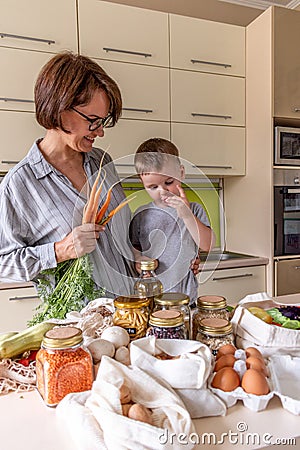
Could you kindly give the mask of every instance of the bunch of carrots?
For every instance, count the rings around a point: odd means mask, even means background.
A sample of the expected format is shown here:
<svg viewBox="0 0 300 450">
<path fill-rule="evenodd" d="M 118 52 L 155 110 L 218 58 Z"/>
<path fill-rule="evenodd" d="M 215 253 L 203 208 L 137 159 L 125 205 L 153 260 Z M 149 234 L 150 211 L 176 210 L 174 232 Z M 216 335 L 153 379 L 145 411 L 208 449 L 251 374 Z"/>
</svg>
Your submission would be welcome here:
<svg viewBox="0 0 300 450">
<path fill-rule="evenodd" d="M 93 269 L 88 255 L 84 255 L 76 259 L 59 263 L 55 269 L 43 271 L 39 281 L 37 289 L 42 302 L 37 308 L 37 312 L 28 324 L 30 326 L 52 318 L 59 319 L 64 319 L 69 311 L 79 311 L 86 305 L 86 300 L 90 301 L 104 294 L 104 289 L 96 290 L 92 276 Z M 97 176 L 90 191 L 89 197 L 84 209 L 82 223 L 93 223 L 104 225 L 108 223 L 114 215 L 135 197 L 125 200 L 105 216 L 110 203 L 112 191 L 114 187 L 119 181 L 113 184 L 108 190 L 105 201 L 99 210 L 99 205 L 100 197 L 106 174 L 103 168 L 104 176 L 98 188 L 98 185 L 102 170 L 103 155 Z M 49 276 L 55 279 L 55 285 L 52 287 Z"/>
</svg>

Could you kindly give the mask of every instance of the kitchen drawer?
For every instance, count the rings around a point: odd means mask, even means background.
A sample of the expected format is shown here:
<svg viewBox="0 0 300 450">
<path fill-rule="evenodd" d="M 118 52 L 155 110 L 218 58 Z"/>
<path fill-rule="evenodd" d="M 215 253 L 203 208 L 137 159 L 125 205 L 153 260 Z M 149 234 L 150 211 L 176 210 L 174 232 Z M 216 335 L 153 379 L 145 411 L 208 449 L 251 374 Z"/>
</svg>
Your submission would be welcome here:
<svg viewBox="0 0 300 450">
<path fill-rule="evenodd" d="M 153 67 L 119 62 L 103 61 L 97 61 L 103 68 L 118 84 L 122 94 L 123 102 L 122 118 L 170 121 L 169 77 L 169 73 L 168 69 L 160 67 Z"/>
<path fill-rule="evenodd" d="M 0 58 L 1 62 L 0 81 L 1 90 L 0 95 L 0 109 L 28 111 L 34 111 L 34 84 L 38 74 L 43 65 L 53 56 L 47 53 L 36 52 L 10 48 L 0 47 Z"/>
<path fill-rule="evenodd" d="M 49 1 L 33 0 L 19 1 L 21 0 L 1 0 L 0 13 L 0 35 L 1 33 L 0 45 L 25 49 L 38 50 L 44 52 L 56 53 L 66 49 L 70 50 L 77 51 L 76 0 L 53 0 Z M 18 77 L 19 81 L 22 78 Z"/>
<path fill-rule="evenodd" d="M 79 31 L 80 41 L 79 43 L 80 53 L 96 58 L 123 61 L 148 65 L 169 66 L 168 21 L 168 14 L 129 6 L 111 3 L 99 0 L 79 0 Z"/>
<path fill-rule="evenodd" d="M 216 22 L 170 14 L 170 67 L 205 72 L 215 73 L 245 77 L 245 27 Z"/>
<path fill-rule="evenodd" d="M 232 126 L 245 126 L 245 79 L 236 77 L 184 71 L 171 69 L 171 122 L 178 122 L 197 123 Z"/>
<path fill-rule="evenodd" d="M 247 295 L 265 291 L 266 287 L 265 272 L 265 266 L 251 266 L 249 267 L 217 270 L 213 271 L 203 271 L 198 275 L 199 287 L 199 295 L 220 295 L 226 297 L 228 305 L 233 305 L 243 298 Z"/>
<path fill-rule="evenodd" d="M 139 145 L 147 139 L 158 136 L 166 139 L 170 139 L 170 125 L 166 122 L 161 122 L 137 120 L 120 119 L 115 127 L 105 129 L 105 134 L 104 138 L 97 138 L 95 142 L 95 147 L 106 149 L 113 159 L 119 173 L 124 173 L 130 175 L 134 175 L 136 174 L 133 163 L 133 157 Z"/>
<path fill-rule="evenodd" d="M 202 172 L 208 176 L 213 175 L 223 176 L 234 175 L 245 175 L 245 128 L 241 127 L 231 127 L 207 125 L 195 124 L 171 123 L 171 136 L 172 140 L 179 149 L 180 155 L 191 163 L 186 169 L 187 174 L 198 175 Z"/>
<path fill-rule="evenodd" d="M 27 327 L 27 321 L 33 318 L 35 308 L 41 303 L 34 287 L 25 287 L 27 288 L 5 289 L 0 289 L 1 314 L 0 317 L 0 333 L 12 331 L 21 331 Z"/>
<path fill-rule="evenodd" d="M 27 112 L 7 111 L 0 111 L 0 133 L 2 141 L 1 144 L 0 171 L 6 172 L 10 169 L 26 155 L 30 149 L 34 141 L 40 137 L 44 137 L 45 130 L 36 122 L 34 113 Z"/>
</svg>

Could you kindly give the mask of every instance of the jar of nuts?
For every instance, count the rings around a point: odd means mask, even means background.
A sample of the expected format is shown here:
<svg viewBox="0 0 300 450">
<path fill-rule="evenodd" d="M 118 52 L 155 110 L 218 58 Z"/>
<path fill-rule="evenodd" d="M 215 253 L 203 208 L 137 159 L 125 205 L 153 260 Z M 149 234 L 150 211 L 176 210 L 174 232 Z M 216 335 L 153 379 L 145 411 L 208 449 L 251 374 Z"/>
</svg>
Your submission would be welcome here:
<svg viewBox="0 0 300 450">
<path fill-rule="evenodd" d="M 225 298 L 221 296 L 213 295 L 204 295 L 197 298 L 197 307 L 194 311 L 192 317 L 192 339 L 196 339 L 197 334 L 200 321 L 205 318 L 219 318 L 229 320 L 229 313 L 227 309 L 227 303 Z"/>
<path fill-rule="evenodd" d="M 137 295 L 133 295 L 128 297 L 122 296 L 117 297 L 114 301 L 115 311 L 113 317 L 113 321 L 114 325 L 122 327 L 127 331 L 132 341 L 139 338 L 145 337 L 148 324 L 149 314 L 149 308 L 150 300 L 146 298 L 141 298 Z"/>
<path fill-rule="evenodd" d="M 55 406 L 68 394 L 74 392 L 79 392 L 91 389 L 94 377 L 93 372 L 93 365 L 91 356 L 89 352 L 83 345 L 83 339 L 81 330 L 75 327 L 67 326 L 56 327 L 45 333 L 42 341 L 42 345 L 36 356 L 36 365 L 37 387 L 47 406 Z"/>
<path fill-rule="evenodd" d="M 170 310 L 160 310 L 153 312 L 150 316 L 149 323 L 149 327 L 147 330 L 147 336 L 155 336 L 156 338 L 167 339 L 187 339 L 187 333 L 186 328 L 184 324 L 184 319 L 183 315 L 180 311 Z"/>
<path fill-rule="evenodd" d="M 190 326 L 191 316 L 189 304 L 190 300 L 189 296 L 183 293 L 177 292 L 169 292 L 165 293 L 158 297 L 154 297 L 154 311 L 165 310 L 177 310 L 183 314 L 184 322 L 187 332 L 188 339 L 190 336 Z"/>
<path fill-rule="evenodd" d="M 228 320 L 220 318 L 207 318 L 200 320 L 196 337 L 196 339 L 209 347 L 213 355 L 215 355 L 220 347 L 226 344 L 230 344 L 234 345 L 234 337 L 232 328 L 232 324 Z"/>
</svg>

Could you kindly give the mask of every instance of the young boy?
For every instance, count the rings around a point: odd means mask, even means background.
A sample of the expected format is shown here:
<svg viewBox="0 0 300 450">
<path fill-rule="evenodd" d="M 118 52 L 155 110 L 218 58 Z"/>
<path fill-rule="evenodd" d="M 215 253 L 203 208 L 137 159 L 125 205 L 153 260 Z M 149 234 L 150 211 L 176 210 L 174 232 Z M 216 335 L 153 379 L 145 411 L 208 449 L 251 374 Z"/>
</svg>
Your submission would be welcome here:
<svg viewBox="0 0 300 450">
<path fill-rule="evenodd" d="M 164 288 L 164 292 L 182 292 L 190 296 L 190 304 L 194 304 L 197 298 L 198 285 L 196 277 L 190 267 L 199 250 L 208 251 L 213 247 L 215 238 L 214 234 L 210 227 L 206 213 L 200 204 L 188 201 L 180 182 L 184 177 L 184 168 L 180 162 L 178 149 L 172 142 L 161 138 L 153 138 L 146 141 L 139 146 L 135 156 L 135 167 L 145 188 L 154 202 L 139 207 L 135 213 L 130 225 L 130 239 L 136 251 L 136 261 L 140 258 L 140 252 L 145 256 L 158 260 L 156 272 Z"/>
</svg>

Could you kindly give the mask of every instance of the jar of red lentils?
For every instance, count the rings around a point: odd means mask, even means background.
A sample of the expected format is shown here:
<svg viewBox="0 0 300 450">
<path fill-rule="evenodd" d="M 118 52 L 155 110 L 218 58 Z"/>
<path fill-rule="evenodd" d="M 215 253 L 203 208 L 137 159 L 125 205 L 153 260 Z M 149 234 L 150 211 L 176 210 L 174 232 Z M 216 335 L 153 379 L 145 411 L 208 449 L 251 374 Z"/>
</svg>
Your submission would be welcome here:
<svg viewBox="0 0 300 450">
<path fill-rule="evenodd" d="M 56 406 L 68 393 L 79 392 L 91 389 L 93 381 L 93 367 L 92 358 L 89 352 L 83 345 L 83 339 L 81 330 L 75 327 L 66 326 L 54 328 L 45 333 L 41 347 L 36 356 L 36 365 L 37 387 L 47 406 Z"/>
</svg>

